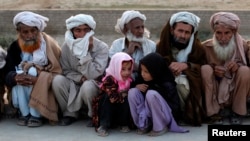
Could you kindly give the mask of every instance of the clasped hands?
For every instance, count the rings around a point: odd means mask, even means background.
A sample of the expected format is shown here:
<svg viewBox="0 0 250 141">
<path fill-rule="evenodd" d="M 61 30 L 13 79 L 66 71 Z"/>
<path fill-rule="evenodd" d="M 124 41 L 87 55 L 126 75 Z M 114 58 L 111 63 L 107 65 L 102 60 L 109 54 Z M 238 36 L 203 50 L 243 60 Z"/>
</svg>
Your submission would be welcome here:
<svg viewBox="0 0 250 141">
<path fill-rule="evenodd" d="M 37 79 L 37 77 L 23 73 L 19 74 L 18 73 L 15 77 L 15 80 L 18 85 L 22 85 L 27 86 L 34 85 Z"/>
<path fill-rule="evenodd" d="M 230 61 L 227 65 L 223 66 L 214 66 L 214 72 L 217 77 L 224 77 L 226 73 L 233 73 L 237 71 L 239 67 L 239 66 L 236 62 L 232 61 Z"/>
</svg>

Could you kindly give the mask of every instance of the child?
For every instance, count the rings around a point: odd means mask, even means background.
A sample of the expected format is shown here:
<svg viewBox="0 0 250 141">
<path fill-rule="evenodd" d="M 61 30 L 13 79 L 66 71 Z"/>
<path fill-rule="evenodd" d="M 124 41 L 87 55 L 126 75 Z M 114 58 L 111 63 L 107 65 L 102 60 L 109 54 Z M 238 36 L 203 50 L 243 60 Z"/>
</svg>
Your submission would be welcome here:
<svg viewBox="0 0 250 141">
<path fill-rule="evenodd" d="M 156 53 L 151 53 L 146 56 L 140 60 L 138 77 L 135 81 L 135 87 L 130 89 L 128 93 L 128 99 L 130 107 L 131 114 L 134 122 L 137 127 L 137 134 L 142 134 L 146 133 L 150 131 L 149 136 L 158 136 L 163 134 L 168 131 L 179 132 L 188 132 L 188 131 L 178 126 L 175 119 L 178 119 L 180 116 L 180 100 L 177 92 L 175 80 L 173 75 L 169 69 L 163 57 Z"/>
<path fill-rule="evenodd" d="M 127 99 L 127 93 L 130 87 L 130 83 L 132 82 L 132 78 L 131 73 L 132 75 L 134 61 L 127 53 L 119 52 L 112 56 L 104 78 L 102 80 L 100 87 L 101 93 L 94 99 L 93 104 L 94 113 L 93 114 L 93 121 L 96 128 L 96 132 L 97 132 L 99 136 L 108 136 L 108 129 L 112 126 L 117 125 L 121 126 L 120 131 L 123 132 L 129 132 L 130 130 L 128 126 L 129 124 L 130 114 L 129 107 Z"/>
</svg>

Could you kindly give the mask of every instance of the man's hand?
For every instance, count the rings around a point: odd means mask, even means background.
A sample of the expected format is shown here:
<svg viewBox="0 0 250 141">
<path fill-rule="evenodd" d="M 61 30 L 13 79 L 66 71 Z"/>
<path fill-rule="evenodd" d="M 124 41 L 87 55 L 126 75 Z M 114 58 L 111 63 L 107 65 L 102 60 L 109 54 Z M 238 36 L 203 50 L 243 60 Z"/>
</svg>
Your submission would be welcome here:
<svg viewBox="0 0 250 141">
<path fill-rule="evenodd" d="M 227 69 L 223 66 L 215 66 L 214 69 L 215 76 L 220 77 L 220 78 L 224 77 L 226 70 Z"/>
<path fill-rule="evenodd" d="M 136 49 L 137 48 L 141 48 L 141 43 L 132 41 L 131 42 L 130 41 L 127 49 L 127 53 L 130 55 L 133 54 Z"/>
<path fill-rule="evenodd" d="M 169 66 L 170 69 L 175 76 L 177 76 L 181 74 L 182 72 L 183 71 L 187 69 L 188 67 L 187 63 L 177 62 L 172 62 Z"/>
<path fill-rule="evenodd" d="M 231 72 L 236 72 L 238 70 L 239 66 L 235 61 L 230 61 L 226 66 L 227 70 Z"/>
<path fill-rule="evenodd" d="M 22 85 L 27 86 L 34 85 L 36 83 L 37 79 L 38 78 L 30 75 L 27 75 L 23 73 L 21 74 L 17 74 L 15 77 L 16 82 L 18 85 Z"/>
</svg>

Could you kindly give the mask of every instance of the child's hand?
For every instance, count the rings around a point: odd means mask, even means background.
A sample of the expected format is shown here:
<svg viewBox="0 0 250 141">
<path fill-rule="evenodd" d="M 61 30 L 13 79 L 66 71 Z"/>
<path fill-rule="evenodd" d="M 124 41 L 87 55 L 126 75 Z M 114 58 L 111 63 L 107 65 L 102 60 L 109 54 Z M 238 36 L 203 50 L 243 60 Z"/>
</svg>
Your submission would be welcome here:
<svg viewBox="0 0 250 141">
<path fill-rule="evenodd" d="M 142 92 L 146 92 L 148 88 L 148 85 L 144 84 L 139 84 L 135 86 L 137 87 L 135 88 L 137 88 Z"/>
</svg>

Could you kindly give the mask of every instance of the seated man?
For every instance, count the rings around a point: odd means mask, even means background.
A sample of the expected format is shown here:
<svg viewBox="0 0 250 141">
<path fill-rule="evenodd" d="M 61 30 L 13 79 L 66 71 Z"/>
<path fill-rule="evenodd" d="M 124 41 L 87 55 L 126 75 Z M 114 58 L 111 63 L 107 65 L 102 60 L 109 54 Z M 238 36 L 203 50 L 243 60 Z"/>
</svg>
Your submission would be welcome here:
<svg viewBox="0 0 250 141">
<path fill-rule="evenodd" d="M 204 65 L 204 51 L 202 47 L 201 43 L 197 36 L 198 32 L 197 32 L 200 20 L 200 18 L 194 14 L 186 11 L 173 14 L 169 20 L 163 28 L 161 32 L 160 41 L 158 42 L 156 52 L 160 53 L 164 57 L 172 72 L 175 76 L 175 80 L 177 84 L 177 89 L 181 102 L 181 109 L 183 112 L 182 118 L 179 123 L 183 121 L 188 124 L 196 126 L 201 126 L 204 118 L 205 114 L 202 103 L 202 87 L 201 83 L 202 81 L 200 75 L 201 73 L 200 68 L 203 63 Z"/>
<path fill-rule="evenodd" d="M 125 36 L 118 39 L 114 40 L 109 50 L 109 57 L 111 58 L 115 53 L 120 52 L 125 52 L 129 54 L 134 60 L 135 61 L 134 66 L 133 76 L 134 80 L 137 75 L 137 71 L 139 63 L 139 60 L 148 54 L 152 52 L 155 52 L 156 48 L 156 43 L 149 39 L 149 32 L 144 26 L 146 19 L 145 15 L 140 13 L 139 11 L 129 10 L 123 13 L 121 17 L 117 21 L 117 23 L 115 27 L 115 30 L 119 33 L 123 34 Z"/>
<path fill-rule="evenodd" d="M 56 41 L 52 37 L 42 31 L 47 26 L 48 18 L 38 14 L 27 11 L 18 13 L 14 18 L 13 23 L 18 34 L 18 39 L 11 44 L 7 51 L 5 70 L 4 68 L 5 74 L 6 85 L 11 88 L 12 98 L 13 105 L 20 110 L 21 115 L 17 123 L 20 126 L 37 127 L 42 125 L 42 117 L 44 117 L 51 121 L 58 121 L 57 111 L 58 107 L 51 88 L 51 80 L 55 74 L 61 73 L 61 69 L 59 61 L 59 57 L 61 52 L 61 49 Z M 38 58 L 44 62 L 45 62 L 44 66 L 50 66 L 45 70 L 39 70 L 39 68 L 32 70 L 37 72 L 36 76 L 28 74 L 22 73 L 17 72 L 16 68 L 24 59 L 24 54 L 29 52 L 31 56 L 30 59 L 34 58 Z"/>
<path fill-rule="evenodd" d="M 250 70 L 248 66 L 247 67 L 246 52 L 249 47 L 244 39 L 239 35 L 238 30 L 240 23 L 240 19 L 236 14 L 228 12 L 219 12 L 212 15 L 210 21 L 211 28 L 213 29 L 213 38 L 203 42 L 204 50 L 205 48 L 206 58 L 207 64 L 202 66 L 201 70 L 202 72 L 202 77 L 205 90 L 206 109 L 207 115 L 211 119 L 213 123 L 218 124 L 223 124 L 223 119 L 228 116 L 231 124 L 241 124 L 242 120 L 241 118 L 247 114 L 247 97 L 249 97 L 250 81 Z M 229 109 L 229 114 L 225 115 L 225 109 Z"/>
<path fill-rule="evenodd" d="M 88 110 L 87 114 L 89 118 L 88 126 L 92 126 L 92 99 L 98 94 L 99 90 L 98 83 L 97 85 L 96 81 L 98 77 L 102 76 L 104 72 L 108 62 L 108 45 L 102 41 L 94 37 L 94 32 L 96 25 L 95 21 L 91 15 L 82 14 L 78 14 L 67 19 L 66 24 L 67 30 L 65 34 L 65 41 L 62 47 L 62 54 L 60 58 L 61 65 L 63 70 L 63 75 L 58 75 L 53 79 L 52 86 L 53 89 L 63 115 L 62 114 L 63 118 L 59 120 L 59 125 L 66 126 L 72 124 L 78 117 L 78 112 L 82 107 L 86 105 Z"/>
</svg>

